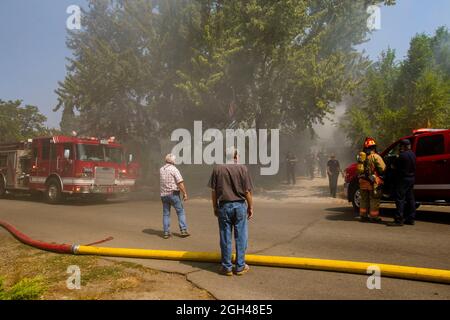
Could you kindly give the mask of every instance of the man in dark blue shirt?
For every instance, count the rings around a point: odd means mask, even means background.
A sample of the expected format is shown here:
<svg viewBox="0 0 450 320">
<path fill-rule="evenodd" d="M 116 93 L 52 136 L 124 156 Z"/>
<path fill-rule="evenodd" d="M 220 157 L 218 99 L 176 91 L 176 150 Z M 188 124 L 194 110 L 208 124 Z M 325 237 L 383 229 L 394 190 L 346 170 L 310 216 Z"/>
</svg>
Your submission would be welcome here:
<svg viewBox="0 0 450 320">
<path fill-rule="evenodd" d="M 414 189 L 416 165 L 416 157 L 414 153 L 411 149 L 411 144 L 410 140 L 406 139 L 400 142 L 400 153 L 395 163 L 395 198 L 397 210 L 395 218 L 394 225 L 401 226 L 404 224 L 414 225 L 415 221 L 416 205 L 414 195 Z"/>
<path fill-rule="evenodd" d="M 327 163 L 327 172 L 329 180 L 330 196 L 336 198 L 337 188 L 339 173 L 343 174 L 342 170 L 341 170 L 339 161 L 336 158 L 334 153 L 332 153 L 330 157 L 330 159 Z"/>
</svg>

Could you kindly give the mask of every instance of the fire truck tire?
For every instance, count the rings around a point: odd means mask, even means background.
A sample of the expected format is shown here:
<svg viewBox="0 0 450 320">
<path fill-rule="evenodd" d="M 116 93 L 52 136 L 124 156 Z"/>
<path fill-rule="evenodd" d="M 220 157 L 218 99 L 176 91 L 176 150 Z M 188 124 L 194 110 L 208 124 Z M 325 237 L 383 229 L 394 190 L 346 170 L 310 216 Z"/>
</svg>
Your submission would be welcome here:
<svg viewBox="0 0 450 320">
<path fill-rule="evenodd" d="M 63 199 L 63 197 L 60 183 L 57 179 L 51 178 L 47 183 L 47 185 L 45 193 L 45 198 L 48 203 L 52 204 L 56 204 L 60 203 Z"/>
<path fill-rule="evenodd" d="M 349 192 L 349 200 L 351 201 L 353 208 L 355 212 L 359 212 L 360 202 L 361 199 L 359 198 L 361 197 L 360 192 L 359 185 L 355 183 L 353 183 L 350 185 Z"/>
<path fill-rule="evenodd" d="M 6 193 L 6 188 L 5 183 L 2 176 L 0 176 L 0 198 L 1 198 L 5 197 Z"/>
</svg>

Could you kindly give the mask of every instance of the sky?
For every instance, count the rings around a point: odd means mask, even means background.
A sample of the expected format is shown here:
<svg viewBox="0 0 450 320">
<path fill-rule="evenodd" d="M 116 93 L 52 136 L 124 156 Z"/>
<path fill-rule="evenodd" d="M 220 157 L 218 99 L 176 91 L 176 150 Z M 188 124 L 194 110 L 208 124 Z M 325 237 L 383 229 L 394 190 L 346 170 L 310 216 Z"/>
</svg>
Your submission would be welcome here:
<svg viewBox="0 0 450 320">
<path fill-rule="evenodd" d="M 67 34 L 66 24 L 69 14 L 65 12 L 70 5 L 86 5 L 86 0 L 0 0 L 0 100 L 23 100 L 24 104 L 36 105 L 48 117 L 47 126 L 52 127 L 59 127 L 61 112 L 52 112 L 57 103 L 57 97 L 54 91 L 58 86 L 58 81 L 64 80 L 66 69 L 66 59 L 71 53 L 66 47 L 65 42 Z M 450 27 L 450 0 L 397 0 L 397 5 L 390 7 L 381 7 L 381 29 L 373 32 L 370 36 L 370 40 L 357 48 L 365 51 L 372 59 L 376 59 L 382 50 L 390 47 L 396 50 L 398 58 L 403 58 L 407 53 L 410 39 L 417 33 L 433 34 L 437 27 L 444 25 Z"/>
</svg>

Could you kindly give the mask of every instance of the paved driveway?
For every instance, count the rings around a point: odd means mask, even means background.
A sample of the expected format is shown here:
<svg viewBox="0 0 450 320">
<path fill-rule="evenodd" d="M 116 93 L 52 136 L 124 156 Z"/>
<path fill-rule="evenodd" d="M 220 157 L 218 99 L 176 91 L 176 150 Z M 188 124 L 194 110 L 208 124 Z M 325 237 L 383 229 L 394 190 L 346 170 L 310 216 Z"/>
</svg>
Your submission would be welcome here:
<svg viewBox="0 0 450 320">
<path fill-rule="evenodd" d="M 351 207 L 343 201 L 326 200 L 314 203 L 276 200 L 257 199 L 254 218 L 250 225 L 250 237 L 249 252 L 259 254 L 363 261 L 425 267 L 450 269 L 450 207 L 423 207 L 419 212 L 419 220 L 416 225 L 399 228 L 355 222 Z M 20 230 L 34 238 L 47 241 L 83 244 L 113 236 L 113 240 L 102 244 L 103 246 L 196 251 L 218 251 L 218 227 L 207 200 L 198 199 L 187 202 L 186 207 L 192 237 L 184 239 L 176 236 L 168 240 L 162 238 L 161 228 L 162 220 L 160 203 L 156 201 L 117 201 L 101 204 L 72 203 L 54 206 L 39 202 L 15 198 L 0 201 L 0 219 L 8 221 Z M 252 267 L 251 272 L 242 277 L 224 277 L 217 274 L 217 265 L 202 263 L 132 259 L 144 265 L 161 270 L 186 274 L 188 279 L 220 299 L 450 299 L 450 285 L 382 278 L 382 290 L 368 290 L 366 286 L 367 276 L 329 272 L 263 267 Z M 392 209 L 384 209 L 385 220 L 391 220 Z M 176 216 L 172 215 L 173 231 L 177 229 Z"/>
</svg>

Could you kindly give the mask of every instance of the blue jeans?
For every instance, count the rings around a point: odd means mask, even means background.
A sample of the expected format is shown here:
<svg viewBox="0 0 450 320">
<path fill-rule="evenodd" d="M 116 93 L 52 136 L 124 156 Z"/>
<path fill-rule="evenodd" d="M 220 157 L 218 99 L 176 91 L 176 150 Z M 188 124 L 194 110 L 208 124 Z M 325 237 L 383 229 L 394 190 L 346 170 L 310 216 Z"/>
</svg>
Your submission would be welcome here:
<svg viewBox="0 0 450 320">
<path fill-rule="evenodd" d="M 180 231 L 187 230 L 187 226 L 185 213 L 182 201 L 179 192 L 176 192 L 171 195 L 165 196 L 161 196 L 163 207 L 163 225 L 164 233 L 170 233 L 170 211 L 172 205 L 175 209 L 178 217 Z"/>
<path fill-rule="evenodd" d="M 245 265 L 245 254 L 247 247 L 248 237 L 247 206 L 244 200 L 239 202 L 230 202 L 222 204 L 219 208 L 218 217 L 220 233 L 221 261 L 222 267 L 228 271 L 232 271 L 232 232 L 234 228 L 236 248 L 236 271 L 238 272 L 244 269 Z"/>
</svg>

